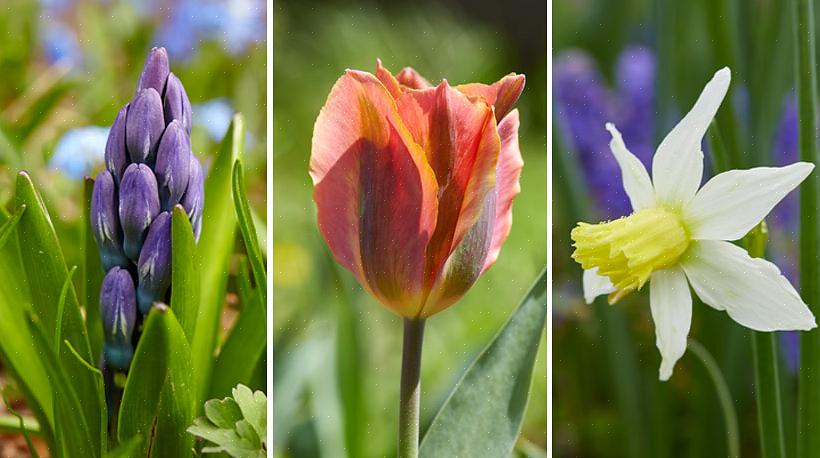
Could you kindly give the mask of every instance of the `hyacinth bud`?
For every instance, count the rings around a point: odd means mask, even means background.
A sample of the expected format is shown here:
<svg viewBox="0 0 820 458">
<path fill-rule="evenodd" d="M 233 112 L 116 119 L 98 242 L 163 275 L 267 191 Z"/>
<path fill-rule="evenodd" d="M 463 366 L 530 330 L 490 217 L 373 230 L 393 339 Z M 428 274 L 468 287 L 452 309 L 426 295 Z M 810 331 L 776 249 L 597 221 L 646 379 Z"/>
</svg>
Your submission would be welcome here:
<svg viewBox="0 0 820 458">
<path fill-rule="evenodd" d="M 113 177 L 108 170 L 102 170 L 95 179 L 92 197 L 90 219 L 91 219 L 92 231 L 99 249 L 102 264 L 107 271 L 115 266 L 127 266 L 129 262 L 122 250 L 122 231 L 119 224 L 117 194 Z"/>
<path fill-rule="evenodd" d="M 147 163 L 152 164 L 155 159 L 156 151 L 165 127 L 162 102 L 158 92 L 151 87 L 140 91 L 130 105 L 128 109 L 126 127 L 126 145 L 131 161 L 135 163 Z"/>
<path fill-rule="evenodd" d="M 142 314 L 147 314 L 155 301 L 162 301 L 171 279 L 171 212 L 163 212 L 156 217 L 149 230 L 139 257 L 137 268 L 138 281 L 137 298 L 139 309 Z"/>
<path fill-rule="evenodd" d="M 167 127 L 158 148 L 155 170 L 158 186 L 160 202 L 162 211 L 167 211 L 173 208 L 179 202 L 186 190 L 189 178 L 189 167 L 191 152 L 190 139 L 179 120 L 174 120 Z"/>
<path fill-rule="evenodd" d="M 172 72 L 168 77 L 164 99 L 164 111 L 166 124 L 176 120 L 180 121 L 188 134 L 190 135 L 192 126 L 192 112 L 190 102 L 184 87 L 179 79 Z"/>
<path fill-rule="evenodd" d="M 114 267 L 106 275 L 101 286 L 100 301 L 100 309 L 104 332 L 104 355 L 107 364 L 119 370 L 126 370 L 130 364 L 133 354 L 131 339 L 134 329 L 136 318 L 136 305 L 134 284 L 129 272 L 119 267 Z"/>
<path fill-rule="evenodd" d="M 126 169 L 120 187 L 119 217 L 124 236 L 123 245 L 123 251 L 127 257 L 134 261 L 138 260 L 146 232 L 160 209 L 157 184 L 154 174 L 150 168 L 143 164 L 131 164 Z"/>
<path fill-rule="evenodd" d="M 104 156 L 106 168 L 110 172 L 116 183 L 120 181 L 125 169 L 129 162 L 126 147 L 126 121 L 128 106 L 126 104 L 118 113 L 113 123 L 106 143 Z"/>
<path fill-rule="evenodd" d="M 167 78 L 169 74 L 169 62 L 167 53 L 164 47 L 152 48 L 147 59 L 139 79 L 137 89 L 137 94 L 144 89 L 153 88 L 158 94 L 162 95 L 164 91 Z"/>
<path fill-rule="evenodd" d="M 201 164 L 194 154 L 190 154 L 190 158 L 188 187 L 180 202 L 185 210 L 191 223 L 195 238 L 198 242 L 202 224 L 202 213 L 204 198 L 204 174 Z"/>
</svg>

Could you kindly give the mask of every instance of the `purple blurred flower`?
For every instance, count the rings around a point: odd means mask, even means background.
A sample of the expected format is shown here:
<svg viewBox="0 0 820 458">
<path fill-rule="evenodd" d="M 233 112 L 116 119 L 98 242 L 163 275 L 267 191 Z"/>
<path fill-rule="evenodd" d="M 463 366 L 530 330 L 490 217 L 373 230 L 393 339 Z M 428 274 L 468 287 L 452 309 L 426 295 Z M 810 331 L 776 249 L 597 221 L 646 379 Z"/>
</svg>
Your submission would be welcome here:
<svg viewBox="0 0 820 458">
<path fill-rule="evenodd" d="M 568 146 L 576 154 L 584 172 L 584 176 L 591 190 L 597 207 L 608 219 L 627 215 L 631 210 L 629 201 L 623 189 L 620 170 L 609 148 L 610 136 L 604 128 L 605 122 L 613 122 L 619 129 L 635 154 L 647 167 L 654 148 L 654 101 L 655 57 L 649 49 L 639 46 L 632 46 L 625 49 L 618 58 L 616 69 L 616 91 L 609 90 L 601 82 L 602 78 L 590 56 L 579 50 L 565 51 L 555 58 L 553 83 L 559 127 Z"/>
</svg>

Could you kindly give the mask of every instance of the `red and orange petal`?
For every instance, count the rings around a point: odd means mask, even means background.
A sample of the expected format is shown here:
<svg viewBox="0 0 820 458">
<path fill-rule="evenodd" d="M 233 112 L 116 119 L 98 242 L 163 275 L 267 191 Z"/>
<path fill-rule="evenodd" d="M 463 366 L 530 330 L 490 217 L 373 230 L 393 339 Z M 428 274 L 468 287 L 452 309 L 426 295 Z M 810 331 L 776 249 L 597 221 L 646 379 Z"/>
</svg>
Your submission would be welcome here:
<svg viewBox="0 0 820 458">
<path fill-rule="evenodd" d="M 415 140 L 426 153 L 427 160 L 434 172 L 439 186 L 439 210 L 436 228 L 427 250 L 427 279 L 431 287 L 443 264 L 478 218 L 484 197 L 495 185 L 496 165 L 500 149 L 500 142 L 492 109 L 483 102 L 471 100 L 463 94 L 455 90 L 444 81 L 436 88 L 407 91 L 397 100 L 399 113 Z"/>
<path fill-rule="evenodd" d="M 417 315 L 425 296 L 424 260 L 428 243 L 436 226 L 438 189 L 434 174 L 427 163 L 424 153 L 413 140 L 399 116 L 392 96 L 375 76 L 364 72 L 348 71 L 334 86 L 315 124 L 310 169 L 314 185 L 320 231 L 338 262 L 351 271 L 365 288 L 385 305 L 404 317 Z"/>
<path fill-rule="evenodd" d="M 495 108 L 496 118 L 499 122 L 510 112 L 520 96 L 524 88 L 525 82 L 525 76 L 511 73 L 500 80 L 490 85 L 479 83 L 472 83 L 456 86 L 456 89 L 471 97 L 480 98 Z"/>
<path fill-rule="evenodd" d="M 427 89 L 433 87 L 430 83 L 415 70 L 410 67 L 406 67 L 396 74 L 396 81 L 403 86 L 409 89 Z"/>
</svg>

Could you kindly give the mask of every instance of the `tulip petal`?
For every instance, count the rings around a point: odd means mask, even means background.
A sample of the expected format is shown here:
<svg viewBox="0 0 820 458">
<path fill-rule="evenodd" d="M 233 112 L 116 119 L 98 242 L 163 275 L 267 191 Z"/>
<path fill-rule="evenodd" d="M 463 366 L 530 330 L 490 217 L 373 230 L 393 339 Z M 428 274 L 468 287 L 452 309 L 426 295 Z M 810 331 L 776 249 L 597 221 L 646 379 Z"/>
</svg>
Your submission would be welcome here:
<svg viewBox="0 0 820 458">
<path fill-rule="evenodd" d="M 433 87 L 427 80 L 420 75 L 417 71 L 410 67 L 404 67 L 396 76 L 396 80 L 403 86 L 409 89 L 427 89 Z"/>
<path fill-rule="evenodd" d="M 381 60 L 377 59 L 376 77 L 385 87 L 395 100 L 401 95 L 403 91 L 398 81 L 382 64 Z"/>
<path fill-rule="evenodd" d="M 703 167 L 703 154 L 701 150 L 701 142 L 706 131 L 728 90 L 730 79 L 730 72 L 727 67 L 717 71 L 713 78 L 705 87 L 692 109 L 670 132 L 660 144 L 653 159 L 652 179 L 658 201 L 676 208 L 680 208 L 691 200 L 701 183 Z"/>
<path fill-rule="evenodd" d="M 503 245 L 511 229 L 512 223 L 512 201 L 521 191 L 519 182 L 520 174 L 524 164 L 518 142 L 519 116 L 517 108 L 511 112 L 499 123 L 498 128 L 501 144 L 496 173 L 496 184 L 497 206 L 494 225 L 492 231 L 492 239 L 489 251 L 483 265 L 482 272 L 486 271 L 496 260 Z"/>
<path fill-rule="evenodd" d="M 414 141 L 399 117 L 393 98 L 375 76 L 365 72 L 349 71 L 336 82 L 314 126 L 310 172 L 315 188 L 314 199 L 317 205 L 320 230 L 338 262 L 351 271 L 363 286 L 387 306 L 403 316 L 415 316 L 422 306 L 424 263 L 426 248 L 436 224 L 438 190 L 435 177 L 422 151 Z"/>
<path fill-rule="evenodd" d="M 609 278 L 598 274 L 598 267 L 583 271 L 583 289 L 585 301 L 587 304 L 591 304 L 599 296 L 612 293 L 616 291 L 616 289 Z"/>
<path fill-rule="evenodd" d="M 610 143 L 610 147 L 614 156 L 620 167 L 624 189 L 628 196 L 633 210 L 636 211 L 654 206 L 656 202 L 655 199 L 655 193 L 647 171 L 639 159 L 630 152 L 625 145 L 620 133 L 612 123 L 606 123 L 606 129 L 612 134 L 612 139 Z"/>
<path fill-rule="evenodd" d="M 650 288 L 650 305 L 652 317 L 655 324 L 656 340 L 656 345 L 662 357 L 659 373 L 659 379 L 664 382 L 671 377 L 675 363 L 682 357 L 686 350 L 688 333 L 690 329 L 692 314 L 692 300 L 685 274 L 680 267 L 672 267 L 654 272 L 651 277 Z"/>
<path fill-rule="evenodd" d="M 794 288 L 773 263 L 760 258 L 753 258 L 743 249 L 729 242 L 721 241 L 702 240 L 693 241 L 681 264 L 694 290 L 703 302 L 718 310 L 725 310 L 733 320 L 746 327 L 758 331 L 808 330 L 816 327 L 815 318 Z"/>
<path fill-rule="evenodd" d="M 723 240 L 736 240 L 741 238 L 764 219 L 774 206 L 801 183 L 814 170 L 814 163 L 798 162 L 785 167 L 760 167 L 747 170 L 732 170 L 718 174 L 706 183 L 697 193 L 694 198 L 684 209 L 685 219 L 692 239 Z"/>
<path fill-rule="evenodd" d="M 399 113 L 416 141 L 425 151 L 427 159 L 435 174 L 439 191 L 439 211 L 435 229 L 427 250 L 427 285 L 432 286 L 441 267 L 479 218 L 485 197 L 496 184 L 496 169 L 501 145 L 495 119 L 489 106 L 480 101 L 472 101 L 463 94 L 450 87 L 445 80 L 436 88 L 407 92 L 398 99 Z"/>
<path fill-rule="evenodd" d="M 525 84 L 525 75 L 520 75 L 512 73 L 505 76 L 500 80 L 490 85 L 479 83 L 472 83 L 456 86 L 456 89 L 471 97 L 478 97 L 484 100 L 488 104 L 494 107 L 497 121 L 501 121 L 512 109 L 523 91 Z"/>
</svg>

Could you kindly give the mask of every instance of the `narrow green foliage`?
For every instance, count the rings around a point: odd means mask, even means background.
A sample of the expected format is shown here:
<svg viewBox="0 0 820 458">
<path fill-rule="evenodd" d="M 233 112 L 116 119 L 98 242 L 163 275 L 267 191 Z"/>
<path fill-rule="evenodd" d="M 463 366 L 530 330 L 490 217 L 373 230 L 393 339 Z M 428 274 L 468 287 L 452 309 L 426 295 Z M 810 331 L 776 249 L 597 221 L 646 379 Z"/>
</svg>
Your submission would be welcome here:
<svg viewBox="0 0 820 458">
<path fill-rule="evenodd" d="M 200 294 L 199 259 L 193 232 L 186 213 L 181 206 L 176 206 L 172 214 L 172 284 L 170 305 L 189 342 L 193 341 L 193 336 L 196 325 Z"/>
<path fill-rule="evenodd" d="M 99 295 L 104 273 L 98 249 L 92 231 L 90 219 L 91 201 L 94 183 L 94 179 L 86 177 L 84 181 L 84 206 L 81 220 L 83 225 L 82 230 L 83 236 L 82 240 L 84 268 L 81 270 L 83 290 L 82 294 L 91 353 L 95 360 L 102 353 L 103 337 L 103 329 L 99 307 Z"/>
<path fill-rule="evenodd" d="M 259 296 L 259 301 L 262 305 L 267 303 L 267 282 L 263 255 L 260 250 L 251 212 L 245 189 L 243 165 L 241 159 L 237 159 L 234 163 L 232 177 L 232 188 L 236 214 L 250 264 L 256 286 L 256 291 Z"/>
</svg>

